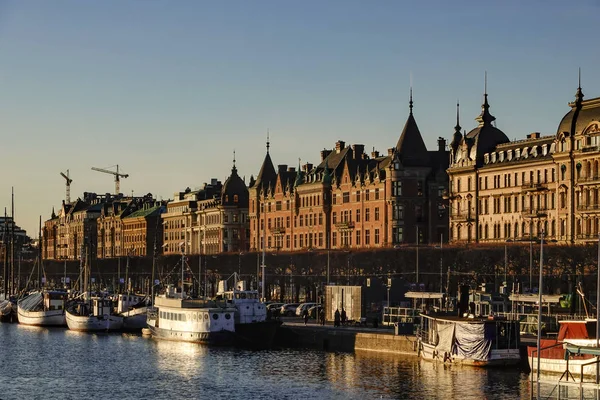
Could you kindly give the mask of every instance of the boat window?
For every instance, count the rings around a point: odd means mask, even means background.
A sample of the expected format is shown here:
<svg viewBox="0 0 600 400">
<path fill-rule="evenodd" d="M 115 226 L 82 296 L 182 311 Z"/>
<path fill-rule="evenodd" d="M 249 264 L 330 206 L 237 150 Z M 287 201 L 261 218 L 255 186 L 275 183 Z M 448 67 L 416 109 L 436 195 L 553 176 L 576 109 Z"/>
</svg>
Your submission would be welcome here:
<svg viewBox="0 0 600 400">
<path fill-rule="evenodd" d="M 216 320 L 219 318 L 219 315 L 215 313 L 214 315 L 213 313 L 213 319 Z"/>
<path fill-rule="evenodd" d="M 180 321 L 186 322 L 187 320 L 186 314 L 181 314 L 180 317 Z"/>
<path fill-rule="evenodd" d="M 226 314 L 225 317 L 228 321 L 231 317 L 231 315 L 230 314 Z"/>
<path fill-rule="evenodd" d="M 206 320 L 210 317 L 209 316 L 206 312 L 204 315 L 204 319 Z"/>
<path fill-rule="evenodd" d="M 236 293 L 235 296 L 236 299 L 240 299 L 240 293 Z"/>
</svg>

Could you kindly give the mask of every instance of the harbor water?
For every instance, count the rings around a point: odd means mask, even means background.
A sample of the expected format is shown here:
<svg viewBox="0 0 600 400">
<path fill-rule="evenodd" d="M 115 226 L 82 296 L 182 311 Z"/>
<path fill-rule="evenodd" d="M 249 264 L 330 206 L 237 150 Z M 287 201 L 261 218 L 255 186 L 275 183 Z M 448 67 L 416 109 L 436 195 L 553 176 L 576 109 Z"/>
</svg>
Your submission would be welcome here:
<svg viewBox="0 0 600 400">
<path fill-rule="evenodd" d="M 158 341 L 137 335 L 121 334 L 91 334 L 74 332 L 66 329 L 29 327 L 15 324 L 0 324 L 0 398 L 4 400 L 29 398 L 60 399 L 112 398 L 117 399 L 196 399 L 209 397 L 213 399 L 294 399 L 298 398 L 321 399 L 520 399 L 529 398 L 529 374 L 516 370 L 461 368 L 430 364 L 413 357 L 369 352 L 347 353 L 333 353 L 310 350 L 283 350 L 255 351 L 224 347 L 210 347 L 187 343 Z"/>
</svg>

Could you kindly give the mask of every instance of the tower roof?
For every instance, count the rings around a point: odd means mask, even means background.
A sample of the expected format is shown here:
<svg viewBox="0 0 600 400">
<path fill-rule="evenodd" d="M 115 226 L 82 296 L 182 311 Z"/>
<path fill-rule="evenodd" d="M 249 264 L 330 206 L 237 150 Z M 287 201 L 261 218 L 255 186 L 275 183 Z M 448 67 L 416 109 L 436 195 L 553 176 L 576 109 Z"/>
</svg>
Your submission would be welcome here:
<svg viewBox="0 0 600 400">
<path fill-rule="evenodd" d="M 428 164 L 428 152 L 412 112 L 413 107 L 412 92 L 412 88 L 411 90 L 409 105 L 409 115 L 396 146 L 396 150 L 402 163 L 407 166 L 419 166 Z"/>
</svg>

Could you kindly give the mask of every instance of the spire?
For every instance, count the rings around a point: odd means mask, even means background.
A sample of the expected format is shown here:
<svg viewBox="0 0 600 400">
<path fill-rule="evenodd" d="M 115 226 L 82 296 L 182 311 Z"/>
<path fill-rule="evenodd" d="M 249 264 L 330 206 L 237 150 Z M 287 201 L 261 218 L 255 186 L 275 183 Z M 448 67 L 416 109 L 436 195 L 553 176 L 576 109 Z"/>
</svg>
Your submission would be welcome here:
<svg viewBox="0 0 600 400">
<path fill-rule="evenodd" d="M 406 165 L 427 165 L 429 158 L 428 152 L 412 112 L 413 107 L 412 86 L 411 86 L 410 91 L 409 110 L 410 112 L 400 137 L 395 148 L 402 162 Z"/>
<path fill-rule="evenodd" d="M 233 153 L 233 162 L 232 171 L 232 175 L 237 174 L 237 169 L 235 164 L 236 162 L 236 153 L 234 148 Z"/>
<path fill-rule="evenodd" d="M 412 115 L 413 105 L 413 99 L 412 90 L 412 86 L 411 84 L 410 90 L 410 94 L 409 107 L 409 111 L 410 115 Z"/>
<path fill-rule="evenodd" d="M 461 129 L 461 127 L 459 121 L 459 102 L 457 99 L 457 115 L 456 113 L 457 118 L 456 127 L 455 125 L 455 130 L 451 144 L 451 147 L 455 152 L 458 147 L 462 138 Z"/>
<path fill-rule="evenodd" d="M 52 210 L 51 218 L 53 219 L 56 218 L 55 209 L 53 205 Z"/>
<path fill-rule="evenodd" d="M 267 154 L 269 154 L 270 143 L 269 138 L 269 129 L 267 129 L 267 140 L 266 144 Z"/>
<path fill-rule="evenodd" d="M 576 105 L 580 106 L 583 101 L 583 98 L 584 96 L 582 92 L 581 85 L 581 68 L 579 68 L 578 79 L 578 86 L 575 97 L 576 100 L 575 101 Z"/>
<path fill-rule="evenodd" d="M 480 115 L 475 120 L 479 122 L 479 126 L 482 127 L 491 124 L 496 118 L 490 114 L 489 109 L 490 108 L 487 97 L 488 97 L 487 90 L 487 71 L 485 72 L 484 95 L 484 102 L 482 105 L 482 111 Z"/>
</svg>

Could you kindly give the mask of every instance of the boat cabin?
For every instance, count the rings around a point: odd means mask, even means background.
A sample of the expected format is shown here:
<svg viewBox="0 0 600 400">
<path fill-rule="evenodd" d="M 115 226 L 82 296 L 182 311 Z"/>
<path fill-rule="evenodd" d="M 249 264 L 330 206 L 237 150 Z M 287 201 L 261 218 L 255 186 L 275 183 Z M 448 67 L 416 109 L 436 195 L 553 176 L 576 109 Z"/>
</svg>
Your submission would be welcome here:
<svg viewBox="0 0 600 400">
<path fill-rule="evenodd" d="M 44 309 L 47 310 L 60 310 L 64 309 L 64 307 L 67 297 L 67 292 L 61 292 L 49 291 L 43 293 Z"/>
<path fill-rule="evenodd" d="M 117 313 L 122 313 L 128 311 L 141 305 L 147 300 L 146 296 L 126 294 L 119 294 L 117 297 Z"/>
</svg>

